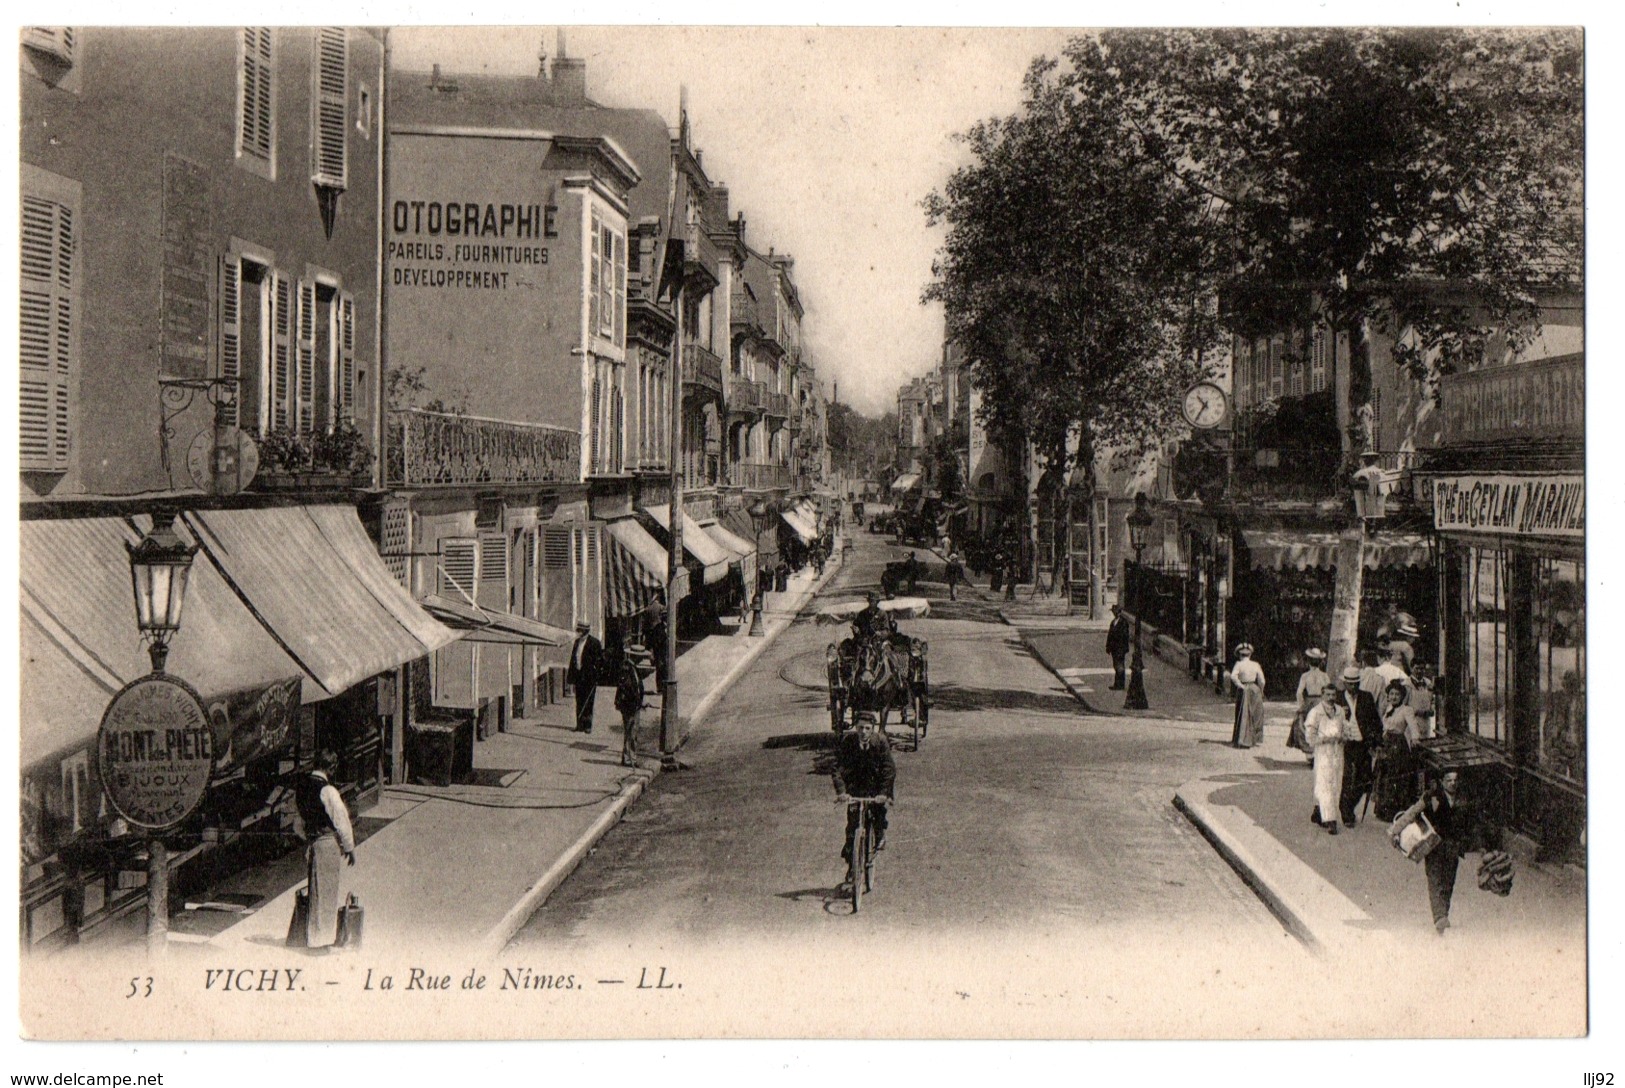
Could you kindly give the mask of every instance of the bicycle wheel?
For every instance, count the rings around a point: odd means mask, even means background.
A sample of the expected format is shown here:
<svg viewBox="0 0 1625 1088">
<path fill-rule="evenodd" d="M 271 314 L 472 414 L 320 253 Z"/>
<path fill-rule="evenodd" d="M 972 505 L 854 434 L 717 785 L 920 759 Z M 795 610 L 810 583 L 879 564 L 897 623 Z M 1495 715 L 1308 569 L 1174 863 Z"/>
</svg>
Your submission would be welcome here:
<svg viewBox="0 0 1625 1088">
<path fill-rule="evenodd" d="M 861 851 L 866 848 L 865 820 L 861 807 L 857 824 L 853 829 L 849 846 L 849 870 L 848 877 L 853 914 L 857 914 L 860 908 L 861 898 L 864 890 L 862 874 L 864 862 Z"/>
<path fill-rule="evenodd" d="M 864 892 L 872 891 L 874 858 L 873 845 L 873 833 L 871 827 L 868 806 L 865 804 L 862 820 L 862 851 L 863 863 L 862 867 Z"/>
<path fill-rule="evenodd" d="M 922 721 L 917 708 L 911 716 L 912 732 L 912 750 L 916 752 L 920 750 L 922 738 Z"/>
</svg>

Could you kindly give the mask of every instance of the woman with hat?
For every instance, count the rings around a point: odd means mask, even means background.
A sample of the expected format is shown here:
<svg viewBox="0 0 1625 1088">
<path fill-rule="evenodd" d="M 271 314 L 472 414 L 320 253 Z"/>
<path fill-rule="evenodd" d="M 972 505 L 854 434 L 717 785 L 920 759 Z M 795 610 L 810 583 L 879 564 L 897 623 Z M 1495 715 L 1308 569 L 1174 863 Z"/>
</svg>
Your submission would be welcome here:
<svg viewBox="0 0 1625 1088">
<path fill-rule="evenodd" d="M 1294 716 L 1288 741 L 1289 746 L 1306 753 L 1313 763 L 1314 747 L 1307 740 L 1305 732 L 1305 722 L 1309 712 L 1319 699 L 1321 692 L 1331 681 L 1323 667 L 1326 659 L 1325 651 L 1312 647 L 1304 651 L 1303 657 L 1307 663 L 1298 683 L 1296 697 L 1298 708 Z"/>
<path fill-rule="evenodd" d="M 1249 643 L 1241 643 L 1236 650 L 1237 662 L 1228 675 L 1236 688 L 1235 724 L 1232 739 L 1233 746 L 1245 749 L 1261 743 L 1263 738 L 1265 674 L 1258 662 L 1252 660 L 1253 646 Z"/>
<path fill-rule="evenodd" d="M 1315 807 L 1311 821 L 1335 835 L 1339 833 L 1338 821 L 1341 809 L 1341 796 L 1344 773 L 1344 744 L 1351 728 L 1336 686 L 1327 682 L 1321 686 L 1316 704 L 1308 711 L 1304 725 L 1306 739 L 1312 751 Z"/>
</svg>

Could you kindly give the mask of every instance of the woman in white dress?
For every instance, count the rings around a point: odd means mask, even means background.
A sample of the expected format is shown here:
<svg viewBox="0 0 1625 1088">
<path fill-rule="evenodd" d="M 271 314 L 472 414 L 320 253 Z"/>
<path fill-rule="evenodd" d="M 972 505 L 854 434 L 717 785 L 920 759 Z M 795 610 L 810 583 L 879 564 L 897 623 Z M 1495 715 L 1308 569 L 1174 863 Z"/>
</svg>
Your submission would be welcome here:
<svg viewBox="0 0 1625 1088">
<path fill-rule="evenodd" d="M 1322 689 L 1319 702 L 1309 711 L 1305 721 L 1305 737 L 1313 749 L 1315 810 L 1311 820 L 1334 835 L 1340 833 L 1338 824 L 1344 765 L 1344 743 L 1349 727 L 1339 697 L 1339 688 L 1328 683 Z"/>
</svg>

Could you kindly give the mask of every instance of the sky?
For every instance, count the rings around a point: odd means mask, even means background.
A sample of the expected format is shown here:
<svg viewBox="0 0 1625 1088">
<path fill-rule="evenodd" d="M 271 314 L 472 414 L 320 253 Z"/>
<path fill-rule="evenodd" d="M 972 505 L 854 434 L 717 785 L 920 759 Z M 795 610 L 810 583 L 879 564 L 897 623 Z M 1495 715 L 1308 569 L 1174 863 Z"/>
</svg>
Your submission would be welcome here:
<svg viewBox="0 0 1625 1088">
<path fill-rule="evenodd" d="M 920 303 L 944 229 L 928 227 L 920 202 L 969 157 L 954 137 L 982 118 L 1015 112 L 1027 64 L 1038 54 L 1056 54 L 1068 35 L 1049 29 L 572 26 L 565 29 L 567 55 L 586 59 L 588 96 L 604 105 L 653 108 L 675 126 L 682 87 L 686 85 L 692 136 L 711 179 L 729 186 L 732 211 L 746 215 L 748 243 L 756 250 L 791 254 L 804 307 L 804 346 L 828 392 L 867 415 L 894 409 L 897 386 L 937 365 L 944 341 L 941 305 Z M 427 71 L 437 62 L 444 73 L 535 74 L 540 49 L 556 56 L 558 27 L 397 27 L 391 39 L 396 70 Z"/>
</svg>

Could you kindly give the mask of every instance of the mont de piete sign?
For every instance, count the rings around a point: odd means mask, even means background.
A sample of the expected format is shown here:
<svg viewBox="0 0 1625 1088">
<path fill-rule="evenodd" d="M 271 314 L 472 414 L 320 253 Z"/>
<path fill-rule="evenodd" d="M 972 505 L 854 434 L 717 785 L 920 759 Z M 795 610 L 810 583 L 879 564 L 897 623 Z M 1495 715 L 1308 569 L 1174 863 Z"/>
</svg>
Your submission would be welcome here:
<svg viewBox="0 0 1625 1088">
<path fill-rule="evenodd" d="M 194 811 L 205 795 L 215 765 L 214 746 L 207 713 L 197 693 L 180 679 L 156 673 L 131 682 L 115 696 L 104 714 L 98 736 L 98 768 L 104 788 L 115 810 L 130 823 L 148 829 L 163 829 L 179 823 Z"/>
</svg>

